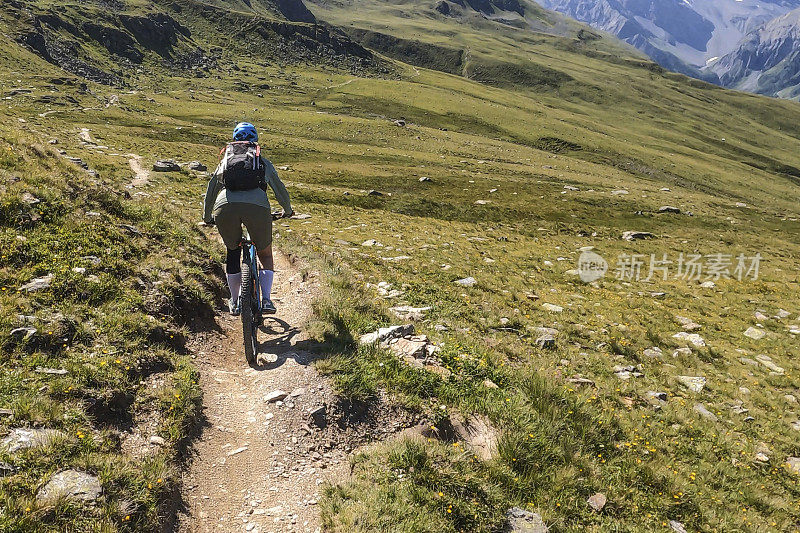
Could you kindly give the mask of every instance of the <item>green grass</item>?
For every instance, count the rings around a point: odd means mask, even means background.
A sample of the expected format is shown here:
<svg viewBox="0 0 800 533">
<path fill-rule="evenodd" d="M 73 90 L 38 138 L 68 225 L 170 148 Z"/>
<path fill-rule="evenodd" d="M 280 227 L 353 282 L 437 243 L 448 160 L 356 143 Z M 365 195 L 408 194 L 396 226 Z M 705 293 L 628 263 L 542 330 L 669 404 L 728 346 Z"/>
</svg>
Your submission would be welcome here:
<svg viewBox="0 0 800 533">
<path fill-rule="evenodd" d="M 62 429 L 69 437 L 48 449 L 0 459 L 22 468 L 0 481 L 6 508 L 5 529 L 149 529 L 173 493 L 176 449 L 189 433 L 198 395 L 191 366 L 180 353 L 196 309 L 209 314 L 219 295 L 219 251 L 196 230 L 204 179 L 188 174 L 153 176 L 146 197 L 124 195 L 129 177 L 126 154 L 202 161 L 211 167 L 233 121 L 247 118 L 260 126 L 263 148 L 282 173 L 298 209 L 313 218 L 276 225 L 280 248 L 301 252 L 325 271 L 327 293 L 315 304 L 314 335 L 328 344 L 329 356 L 318 365 L 344 396 L 368 402 L 382 392 L 435 420 L 451 412 L 486 414 L 502 435 L 498 457 L 485 463 L 453 443 L 392 441 L 354 455 L 352 481 L 326 490 L 322 519 L 330 530 L 498 531 L 506 509 L 515 504 L 540 512 L 553 531 L 666 531 L 673 518 L 698 531 L 784 531 L 800 521 L 798 480 L 780 464 L 795 454 L 797 408 L 783 397 L 798 394 L 797 338 L 786 327 L 798 323 L 800 224 L 795 168 L 800 168 L 798 104 L 726 91 L 654 69 L 600 41 L 593 50 L 560 38 L 531 33 L 514 52 L 516 30 L 458 26 L 455 22 L 403 20 L 381 3 L 369 2 L 354 21 L 360 27 L 432 44 L 471 49 L 478 59 L 503 59 L 562 80 L 557 86 L 522 81 L 498 86 L 395 62 L 386 77 L 355 77 L 341 70 L 237 56 L 238 74 L 219 69 L 207 78 L 177 78 L 148 56 L 133 93 L 91 84 L 89 93 L 50 81 L 64 74 L 0 37 L 0 67 L 5 78 L 34 91 L 1 101 L 3 187 L 0 192 L 2 386 L 0 406 L 16 411 L 3 427 L 40 425 Z M 764 256 L 759 280 L 719 281 L 712 290 L 687 281 L 617 282 L 612 274 L 619 254 L 756 254 Z M 409 368 L 385 351 L 355 346 L 358 335 L 393 322 L 387 308 L 400 301 L 434 308 L 417 328 L 443 346 L 440 357 L 451 378 Z M 132 402 L 114 416 L 143 411 L 158 413 L 169 448 L 146 462 L 125 456 L 108 427 L 97 427 L 83 400 L 111 390 Z M 37 509 L 31 498 L 49 474 L 68 464 L 98 473 L 108 493 L 99 508 Z M 609 259 L 611 274 L 589 286 L 569 273 L 585 245 Z M 708 346 L 674 358 L 678 315 L 700 322 Z M 98 183 L 42 147 L 54 136 L 69 155 L 80 156 L 102 173 Z M 742 336 L 759 308 L 771 317 L 781 308 L 791 311 L 790 319 L 762 321 L 768 337 L 757 342 Z M 18 313 L 37 316 L 38 335 L 24 344 L 9 339 Z M 192 38 L 209 47 L 219 41 L 187 3 L 181 21 L 198 25 Z M 28 295 L 15 291 L 22 283 L 52 271 L 52 290 Z M 535 343 L 540 326 L 558 328 L 557 350 L 541 350 Z M 765 354 L 786 370 L 781 376 L 739 361 Z M 140 386 L 146 367 L 170 376 L 158 392 Z M 692 394 L 677 383 L 682 374 L 708 377 L 704 392 Z M 391 282 L 404 296 L 388 302 L 371 287 L 381 281 Z M 585 498 L 600 490 L 610 501 L 602 513 L 591 511 Z M 643 377 L 619 380 L 614 365 L 641 365 Z M 87 149 L 76 138 L 83 126 L 108 150 Z M 629 243 L 619 238 L 627 230 L 650 231 L 656 239 Z M 666 391 L 670 400 L 657 411 L 649 406 L 647 391 Z M 318 16 L 340 22 L 345 10 L 312 8 Z M 65 367 L 67 376 L 37 375 L 35 366 Z M 700 401 L 720 419 L 708 422 L 692 410 Z M 466 289 L 451 282 L 471 274 L 479 284 Z M 754 461 L 762 442 L 770 449 L 767 465 Z M 578 386 L 566 380 L 579 373 L 597 386 Z M 656 213 L 662 205 L 678 206 L 681 215 Z M 729 406 L 739 399 L 750 412 L 738 415 Z M 104 258 L 98 267 L 79 260 L 91 254 Z M 660 359 L 642 354 L 653 345 L 663 349 Z M 42 200 L 32 207 L 23 201 L 23 191 Z M 563 306 L 562 314 L 544 310 L 544 302 Z M 133 235 L 118 224 L 134 224 L 143 235 Z M 56 95 L 61 104 L 44 104 L 41 97 Z M 105 106 L 111 93 L 119 96 L 119 106 Z M 360 246 L 373 237 L 384 247 Z M 77 265 L 99 280 L 72 272 Z"/>
</svg>

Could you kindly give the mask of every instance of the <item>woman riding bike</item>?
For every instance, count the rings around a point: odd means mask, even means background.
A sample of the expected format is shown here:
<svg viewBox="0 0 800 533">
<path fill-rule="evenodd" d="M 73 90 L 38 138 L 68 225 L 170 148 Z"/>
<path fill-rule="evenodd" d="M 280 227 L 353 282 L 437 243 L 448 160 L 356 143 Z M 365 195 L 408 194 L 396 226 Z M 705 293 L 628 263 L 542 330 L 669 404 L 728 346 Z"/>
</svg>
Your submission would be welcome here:
<svg viewBox="0 0 800 533">
<path fill-rule="evenodd" d="M 241 311 L 240 300 L 241 278 L 241 256 L 242 224 L 246 227 L 255 246 L 262 268 L 259 273 L 262 297 L 261 310 L 264 314 L 276 313 L 276 309 L 270 298 L 274 274 L 274 266 L 272 248 L 272 216 L 266 191 L 267 185 L 272 189 L 278 202 L 284 210 L 284 216 L 289 217 L 294 214 L 288 193 L 271 162 L 260 155 L 256 128 L 251 123 L 239 123 L 233 131 L 233 141 L 224 150 L 224 156 L 209 182 L 205 199 L 203 220 L 207 224 L 215 224 L 227 249 L 226 269 L 228 286 L 230 291 L 229 310 L 232 315 L 238 315 Z"/>
</svg>

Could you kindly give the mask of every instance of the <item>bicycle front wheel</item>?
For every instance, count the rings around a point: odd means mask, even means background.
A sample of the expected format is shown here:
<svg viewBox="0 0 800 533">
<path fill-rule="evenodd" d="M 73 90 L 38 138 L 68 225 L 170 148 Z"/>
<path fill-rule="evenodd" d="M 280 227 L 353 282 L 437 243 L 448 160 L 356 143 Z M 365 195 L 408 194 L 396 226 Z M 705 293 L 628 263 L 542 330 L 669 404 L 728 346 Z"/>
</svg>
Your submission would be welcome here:
<svg viewBox="0 0 800 533">
<path fill-rule="evenodd" d="M 241 309 L 241 314 L 245 354 L 248 364 L 254 364 L 256 360 L 257 350 L 257 333 L 258 329 L 257 324 L 256 299 L 254 295 L 254 281 L 252 269 L 248 261 L 242 263 Z"/>
</svg>

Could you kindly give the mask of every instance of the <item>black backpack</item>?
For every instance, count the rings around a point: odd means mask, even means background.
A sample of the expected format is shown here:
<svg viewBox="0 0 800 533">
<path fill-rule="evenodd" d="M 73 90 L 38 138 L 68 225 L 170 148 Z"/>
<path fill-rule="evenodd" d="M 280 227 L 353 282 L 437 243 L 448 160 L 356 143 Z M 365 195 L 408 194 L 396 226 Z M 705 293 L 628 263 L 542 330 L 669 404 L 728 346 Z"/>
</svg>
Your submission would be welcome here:
<svg viewBox="0 0 800 533">
<path fill-rule="evenodd" d="M 226 189 L 236 191 L 264 188 L 265 184 L 265 170 L 260 155 L 260 146 L 256 143 L 244 141 L 229 143 L 223 150 L 223 170 L 219 178 L 221 183 Z"/>
</svg>

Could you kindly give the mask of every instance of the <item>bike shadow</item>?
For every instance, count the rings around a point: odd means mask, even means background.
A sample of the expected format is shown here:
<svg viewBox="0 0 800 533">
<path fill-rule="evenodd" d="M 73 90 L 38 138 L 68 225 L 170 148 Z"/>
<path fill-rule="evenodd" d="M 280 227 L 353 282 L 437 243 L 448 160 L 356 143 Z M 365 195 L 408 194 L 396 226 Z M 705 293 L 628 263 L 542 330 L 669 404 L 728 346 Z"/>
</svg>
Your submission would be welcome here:
<svg viewBox="0 0 800 533">
<path fill-rule="evenodd" d="M 269 336 L 269 339 L 258 344 L 258 354 L 255 363 L 251 364 L 251 368 L 261 371 L 274 369 L 283 365 L 287 360 L 292 359 L 301 366 L 307 366 L 319 357 L 316 353 L 321 346 L 318 342 L 307 340 L 296 342 L 291 342 L 302 330 L 277 317 L 267 315 L 259 329 L 260 334 Z"/>
</svg>

